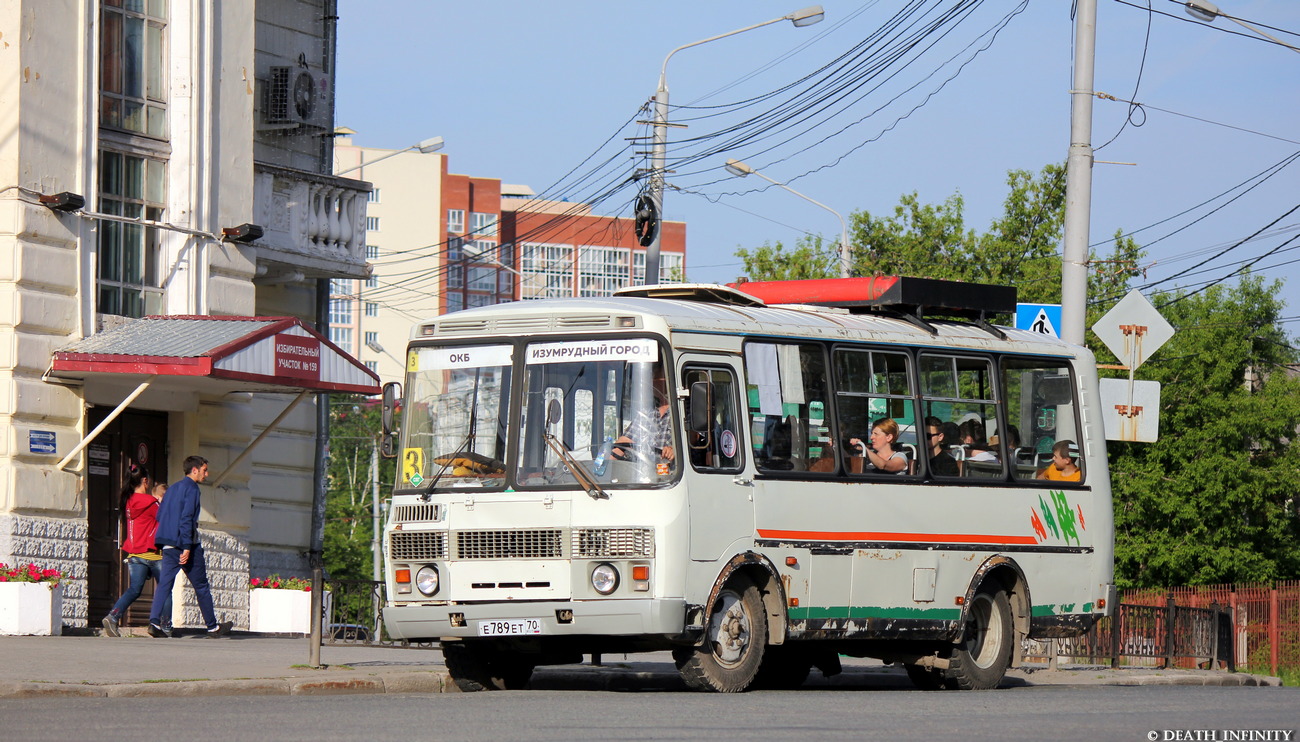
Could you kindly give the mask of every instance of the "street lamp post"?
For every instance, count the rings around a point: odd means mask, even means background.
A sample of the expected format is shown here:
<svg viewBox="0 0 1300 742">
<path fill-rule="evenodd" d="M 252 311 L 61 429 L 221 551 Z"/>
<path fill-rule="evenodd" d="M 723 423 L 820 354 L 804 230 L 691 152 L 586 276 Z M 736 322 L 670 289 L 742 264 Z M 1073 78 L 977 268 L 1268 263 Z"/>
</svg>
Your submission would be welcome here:
<svg viewBox="0 0 1300 742">
<path fill-rule="evenodd" d="M 1187 13 L 1193 17 L 1206 22 L 1212 22 L 1221 16 L 1243 27 L 1260 36 L 1299 53 L 1300 48 L 1286 42 L 1248 23 L 1232 16 L 1223 14 L 1215 4 L 1206 0 L 1188 0 L 1183 3 Z"/>
<path fill-rule="evenodd" d="M 443 137 L 435 136 L 405 148 L 388 153 L 372 160 L 364 161 L 354 166 L 338 171 L 334 175 L 342 175 L 386 159 L 402 154 L 411 150 L 416 150 L 423 154 L 431 153 L 441 150 L 445 144 Z"/>
<path fill-rule="evenodd" d="M 841 230 L 840 250 L 839 251 L 841 268 L 840 275 L 847 278 L 851 275 L 850 269 L 851 263 L 846 221 L 839 212 L 824 204 L 792 188 L 785 184 L 773 179 L 754 169 L 743 162 L 733 159 L 728 159 L 725 166 L 728 172 L 739 177 L 743 177 L 753 174 L 801 198 L 834 214 L 840 222 Z"/>
<path fill-rule="evenodd" d="M 654 100 L 653 128 L 650 181 L 650 196 L 655 224 L 651 243 L 647 246 L 645 284 L 650 285 L 659 283 L 664 184 L 666 161 L 666 147 L 668 120 L 669 93 L 666 81 L 666 71 L 669 60 L 678 51 L 755 29 L 788 19 L 797 28 L 819 23 L 825 17 L 821 5 L 815 5 L 791 13 L 787 15 L 680 46 L 669 52 L 663 63 Z"/>
</svg>

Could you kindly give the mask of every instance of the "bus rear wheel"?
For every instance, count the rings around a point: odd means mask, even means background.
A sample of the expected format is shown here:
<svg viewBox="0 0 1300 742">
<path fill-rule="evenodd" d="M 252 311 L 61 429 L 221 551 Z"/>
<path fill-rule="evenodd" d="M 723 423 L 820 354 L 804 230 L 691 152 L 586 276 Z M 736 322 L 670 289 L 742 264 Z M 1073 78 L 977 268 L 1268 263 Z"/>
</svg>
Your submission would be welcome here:
<svg viewBox="0 0 1300 742">
<path fill-rule="evenodd" d="M 743 692 L 753 685 L 761 668 L 767 643 L 767 624 L 765 611 L 758 588 L 746 578 L 735 576 L 723 587 L 710 608 L 705 641 L 701 646 L 676 649 L 673 654 L 679 673 L 688 686 L 694 689 L 728 693 Z"/>
<path fill-rule="evenodd" d="M 441 648 L 449 676 L 462 692 L 474 692 L 486 690 L 516 690 L 524 688 L 530 679 L 534 669 L 533 663 L 517 655 L 480 642 L 442 642 Z"/>
<path fill-rule="evenodd" d="M 994 689 L 1000 684 L 1011 661 L 1014 634 L 1009 600 L 1005 591 L 988 585 L 981 585 L 968 607 L 961 641 L 953 647 L 949 667 L 944 674 L 945 686 L 952 689 L 971 690 Z"/>
</svg>

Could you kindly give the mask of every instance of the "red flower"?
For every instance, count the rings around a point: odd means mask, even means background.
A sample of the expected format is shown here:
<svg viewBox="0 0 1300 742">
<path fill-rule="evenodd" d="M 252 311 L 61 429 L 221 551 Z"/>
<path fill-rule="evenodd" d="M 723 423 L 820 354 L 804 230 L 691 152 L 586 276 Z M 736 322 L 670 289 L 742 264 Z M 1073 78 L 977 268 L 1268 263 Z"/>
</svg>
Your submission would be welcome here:
<svg viewBox="0 0 1300 742">
<path fill-rule="evenodd" d="M 249 584 L 253 587 L 259 587 L 263 582 L 258 578 L 252 578 Z"/>
<path fill-rule="evenodd" d="M 271 584 L 271 587 L 276 589 L 280 588 L 280 583 L 278 580 Z"/>
<path fill-rule="evenodd" d="M 303 589 L 307 592 L 310 592 L 312 587 L 308 586 Z"/>
</svg>

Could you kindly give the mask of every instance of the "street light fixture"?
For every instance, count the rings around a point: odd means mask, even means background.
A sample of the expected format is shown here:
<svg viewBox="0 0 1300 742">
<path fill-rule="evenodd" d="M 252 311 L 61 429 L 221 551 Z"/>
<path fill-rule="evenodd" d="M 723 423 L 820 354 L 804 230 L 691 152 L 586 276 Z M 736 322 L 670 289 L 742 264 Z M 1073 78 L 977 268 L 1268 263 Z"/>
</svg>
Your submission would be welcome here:
<svg viewBox="0 0 1300 742">
<path fill-rule="evenodd" d="M 837 211 L 826 205 L 813 199 L 781 182 L 775 180 L 754 169 L 743 162 L 733 159 L 728 159 L 725 165 L 725 169 L 734 176 L 743 177 L 753 174 L 797 196 L 834 214 L 840 222 L 841 226 L 840 256 L 841 270 L 841 277 L 850 277 L 850 268 L 851 264 L 846 222 L 842 215 Z"/>
<path fill-rule="evenodd" d="M 666 78 L 667 65 L 672 56 L 679 51 L 789 19 L 795 27 L 803 27 L 815 24 L 824 19 L 824 12 L 821 5 L 814 5 L 783 16 L 677 47 L 668 53 L 664 60 L 654 99 L 654 107 L 650 183 L 651 218 L 657 226 L 662 217 L 666 156 L 667 122 L 669 94 Z M 645 284 L 659 284 L 660 252 L 662 228 L 654 228 L 651 243 L 647 246 Z"/>
<path fill-rule="evenodd" d="M 394 151 L 372 160 L 364 161 L 355 166 L 338 171 L 334 175 L 342 175 L 375 163 L 404 153 L 411 150 L 416 150 L 423 154 L 433 153 L 442 149 L 445 144 L 443 137 L 436 136 L 399 150 Z"/>
<path fill-rule="evenodd" d="M 1196 19 L 1206 22 L 1212 22 L 1221 16 L 1246 28 L 1256 34 L 1299 53 L 1300 48 L 1288 43 L 1230 15 L 1223 14 L 1215 4 L 1206 0 L 1188 0 L 1183 3 L 1187 13 Z"/>
</svg>

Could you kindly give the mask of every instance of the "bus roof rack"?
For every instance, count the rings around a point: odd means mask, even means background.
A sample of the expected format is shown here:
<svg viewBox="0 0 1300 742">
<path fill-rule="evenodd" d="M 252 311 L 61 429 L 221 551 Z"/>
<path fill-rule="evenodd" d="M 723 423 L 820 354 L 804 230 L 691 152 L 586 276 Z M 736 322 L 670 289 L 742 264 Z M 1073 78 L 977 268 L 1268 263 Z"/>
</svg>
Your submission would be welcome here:
<svg viewBox="0 0 1300 742">
<path fill-rule="evenodd" d="M 725 286 L 714 284 L 656 284 L 624 287 L 613 292 L 614 296 L 670 299 L 725 304 L 736 306 L 763 306 L 765 301 L 737 288 L 734 284 Z"/>
<path fill-rule="evenodd" d="M 992 316 L 1016 313 L 1017 291 L 1015 287 L 900 276 L 869 277 L 751 282 L 728 284 L 769 304 L 804 304 L 847 308 L 852 313 L 884 313 L 899 316 L 935 335 L 935 328 L 925 321 L 925 317 L 950 317 L 969 320 L 996 336 L 1004 337 L 988 320 Z"/>
</svg>

